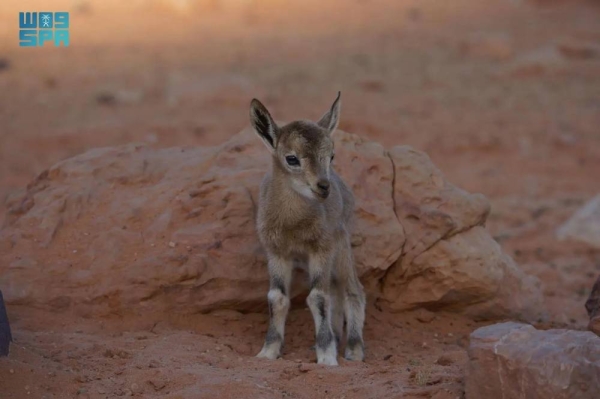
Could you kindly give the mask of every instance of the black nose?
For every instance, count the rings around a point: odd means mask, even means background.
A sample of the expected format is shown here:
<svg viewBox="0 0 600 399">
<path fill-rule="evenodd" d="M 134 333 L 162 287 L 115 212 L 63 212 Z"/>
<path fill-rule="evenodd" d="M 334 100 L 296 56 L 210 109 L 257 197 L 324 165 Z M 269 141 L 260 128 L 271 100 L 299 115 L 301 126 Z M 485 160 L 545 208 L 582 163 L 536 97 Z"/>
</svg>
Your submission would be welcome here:
<svg viewBox="0 0 600 399">
<path fill-rule="evenodd" d="M 324 191 L 328 191 L 330 186 L 329 182 L 326 180 L 320 180 L 317 184 L 318 188 Z"/>
<path fill-rule="evenodd" d="M 329 193 L 330 184 L 329 181 L 325 180 L 320 180 L 317 182 L 317 186 L 321 192 L 321 195 L 326 198 Z"/>
</svg>

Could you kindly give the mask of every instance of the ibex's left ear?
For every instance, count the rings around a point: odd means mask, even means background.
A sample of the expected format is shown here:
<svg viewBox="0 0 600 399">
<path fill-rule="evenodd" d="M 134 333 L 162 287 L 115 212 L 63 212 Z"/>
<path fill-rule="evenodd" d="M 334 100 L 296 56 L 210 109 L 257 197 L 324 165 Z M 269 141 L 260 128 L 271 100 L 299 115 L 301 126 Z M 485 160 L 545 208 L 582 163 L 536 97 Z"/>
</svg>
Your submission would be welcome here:
<svg viewBox="0 0 600 399">
<path fill-rule="evenodd" d="M 337 128 L 339 121 L 340 112 L 341 108 L 341 99 L 340 101 L 341 92 L 338 92 L 337 97 L 332 106 L 330 110 L 322 116 L 322 118 L 318 121 L 318 125 L 326 129 L 331 133 Z"/>
</svg>

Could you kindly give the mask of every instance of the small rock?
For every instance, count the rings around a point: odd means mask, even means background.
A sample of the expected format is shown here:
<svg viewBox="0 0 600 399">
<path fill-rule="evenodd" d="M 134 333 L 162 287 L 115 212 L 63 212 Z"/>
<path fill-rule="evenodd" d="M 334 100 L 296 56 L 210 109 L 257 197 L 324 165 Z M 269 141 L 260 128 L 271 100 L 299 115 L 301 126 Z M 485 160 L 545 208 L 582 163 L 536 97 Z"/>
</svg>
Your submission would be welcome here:
<svg viewBox="0 0 600 399">
<path fill-rule="evenodd" d="M 14 374 L 14 369 L 11 369 L 9 370 L 10 374 Z"/>
<path fill-rule="evenodd" d="M 136 383 L 132 383 L 134 384 L 131 384 L 130 388 L 132 392 L 133 393 L 135 394 L 141 392 L 140 386 Z"/>
<path fill-rule="evenodd" d="M 166 382 L 165 381 L 155 380 L 149 380 L 148 382 L 156 391 L 160 391 L 161 390 L 166 386 Z"/>
<path fill-rule="evenodd" d="M 176 245 L 176 243 L 171 241 L 172 242 L 169 242 L 168 246 L 172 248 L 174 248 Z"/>
<path fill-rule="evenodd" d="M 391 354 L 387 354 L 389 355 L 385 355 L 383 359 L 385 361 L 389 360 L 392 356 Z"/>
<path fill-rule="evenodd" d="M 600 58 L 600 45 L 593 43 L 577 41 L 571 39 L 567 39 L 558 43 L 557 47 L 561 54 L 566 57 L 572 59 L 578 59 L 582 60 L 589 59 Z"/>
<path fill-rule="evenodd" d="M 576 240 L 587 244 L 593 247 L 600 249 L 600 194 L 593 198 L 576 212 L 571 218 L 557 229 L 556 234 L 560 240 L 569 239 Z"/>
<path fill-rule="evenodd" d="M 305 363 L 301 363 L 298 368 L 300 372 L 306 372 L 310 371 L 310 367 Z"/>
<path fill-rule="evenodd" d="M 434 320 L 435 316 L 435 314 L 425 309 L 419 309 L 415 312 L 416 314 L 416 319 L 421 322 L 424 323 L 429 323 Z"/>
<path fill-rule="evenodd" d="M 453 359 L 448 355 L 442 355 L 437 359 L 436 364 L 443 366 L 448 366 L 455 363 Z"/>
</svg>

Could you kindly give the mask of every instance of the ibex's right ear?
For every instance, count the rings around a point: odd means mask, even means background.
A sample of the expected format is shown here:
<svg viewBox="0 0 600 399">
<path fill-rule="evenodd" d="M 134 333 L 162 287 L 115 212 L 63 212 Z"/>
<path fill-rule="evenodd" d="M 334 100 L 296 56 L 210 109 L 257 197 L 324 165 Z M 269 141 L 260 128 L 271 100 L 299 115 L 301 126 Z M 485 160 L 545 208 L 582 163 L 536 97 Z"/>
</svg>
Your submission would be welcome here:
<svg viewBox="0 0 600 399">
<path fill-rule="evenodd" d="M 271 152 L 275 150 L 277 139 L 277 132 L 278 128 L 265 106 L 261 102 L 256 99 L 253 99 L 250 108 L 250 121 L 256 132 Z"/>
</svg>

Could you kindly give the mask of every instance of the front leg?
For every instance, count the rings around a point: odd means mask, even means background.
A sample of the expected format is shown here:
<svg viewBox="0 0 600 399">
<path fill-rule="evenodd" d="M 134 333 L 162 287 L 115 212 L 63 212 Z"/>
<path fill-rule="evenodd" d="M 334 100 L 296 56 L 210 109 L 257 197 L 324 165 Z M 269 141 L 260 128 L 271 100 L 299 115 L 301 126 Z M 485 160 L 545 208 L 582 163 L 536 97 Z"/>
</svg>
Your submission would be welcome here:
<svg viewBox="0 0 600 399">
<path fill-rule="evenodd" d="M 276 359 L 281 355 L 281 348 L 283 344 L 285 324 L 290 304 L 289 293 L 291 282 L 293 267 L 293 263 L 276 256 L 269 256 L 269 261 L 270 289 L 268 295 L 268 303 L 269 307 L 270 321 L 263 347 L 257 357 L 261 358 Z"/>
<path fill-rule="evenodd" d="M 332 328 L 332 302 L 330 294 L 331 269 L 330 260 L 330 256 L 318 254 L 309 257 L 309 275 L 311 283 L 311 290 L 307 298 L 307 303 L 312 313 L 315 325 L 317 361 L 318 364 L 333 365 L 338 365 L 337 360 L 337 347 Z"/>
</svg>

